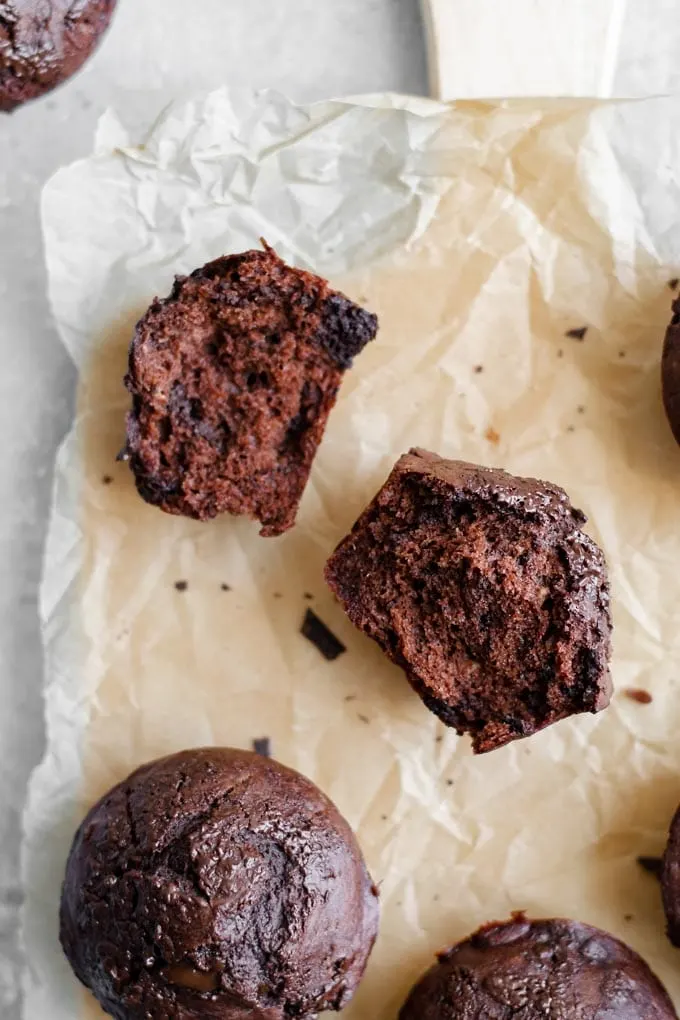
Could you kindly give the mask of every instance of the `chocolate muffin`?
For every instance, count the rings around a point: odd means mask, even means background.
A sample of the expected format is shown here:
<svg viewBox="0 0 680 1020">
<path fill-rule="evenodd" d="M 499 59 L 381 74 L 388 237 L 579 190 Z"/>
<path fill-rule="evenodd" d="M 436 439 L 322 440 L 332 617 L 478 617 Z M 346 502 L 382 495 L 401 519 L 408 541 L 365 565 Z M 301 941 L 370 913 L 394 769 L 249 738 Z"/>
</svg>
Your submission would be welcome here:
<svg viewBox="0 0 680 1020">
<path fill-rule="evenodd" d="M 375 640 L 392 660 L 402 668 L 427 707 L 461 734 L 470 733 L 475 752 L 487 752 L 575 713 L 600 711 L 609 703 L 611 688 L 608 666 L 610 643 L 609 591 L 603 554 L 580 529 L 587 518 L 571 505 L 565 492 L 554 485 L 443 458 L 416 448 L 398 461 L 389 479 L 326 564 L 326 579 L 354 624 Z"/>
<path fill-rule="evenodd" d="M 142 498 L 168 512 L 207 521 L 223 511 L 259 519 L 263 536 L 276 536 L 291 527 L 343 375 L 355 357 L 376 334 L 378 320 L 313 274 L 287 266 L 270 247 L 218 259 L 187 277 L 177 279 L 169 299 L 154 302 L 137 327 L 131 347 L 126 384 L 134 399 L 127 427 L 127 454 Z"/>
<path fill-rule="evenodd" d="M 680 444 L 680 298 L 676 298 L 673 305 L 673 317 L 666 333 L 662 359 L 662 391 L 665 410 L 676 441 Z"/>
<path fill-rule="evenodd" d="M 570 920 L 529 921 L 522 915 L 515 915 L 511 922 L 491 924 L 438 957 L 438 962 L 414 987 L 400 1013 L 400 1020 L 575 1020 L 678 1020 L 667 992 L 640 956 L 614 937 L 598 929 Z"/>
<path fill-rule="evenodd" d="M 661 882 L 664 908 L 667 922 L 667 930 L 668 936 L 673 945 L 680 948 L 680 806 L 675 814 L 671 824 L 668 840 L 661 867 Z"/>
<path fill-rule="evenodd" d="M 378 899 L 353 833 L 331 802 L 308 780 L 272 760 L 246 751 L 211 748 L 183 752 L 145 765 L 94 805 L 76 834 L 67 865 L 61 904 L 61 943 L 78 978 L 93 992 L 106 1012 L 119 1020 L 259 1020 L 312 1016 L 322 1010 L 338 1010 L 350 1000 L 362 976 L 378 930 Z"/>
<path fill-rule="evenodd" d="M 108 26 L 117 0 L 49 0 L 42 2 L 35 0 L 0 0 L 0 111 L 8 112 L 23 103 L 47 93 L 73 75 L 92 53 Z"/>
</svg>

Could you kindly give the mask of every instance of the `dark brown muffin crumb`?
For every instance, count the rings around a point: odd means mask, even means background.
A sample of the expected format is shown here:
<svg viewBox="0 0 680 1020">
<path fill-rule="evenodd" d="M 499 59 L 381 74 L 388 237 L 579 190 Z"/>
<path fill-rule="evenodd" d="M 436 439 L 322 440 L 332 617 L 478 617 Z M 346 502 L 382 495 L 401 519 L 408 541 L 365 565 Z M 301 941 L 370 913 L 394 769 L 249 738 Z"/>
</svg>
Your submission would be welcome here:
<svg viewBox="0 0 680 1020">
<path fill-rule="evenodd" d="M 627 697 L 639 704 L 647 705 L 653 702 L 653 696 L 648 692 L 641 689 L 628 688 L 624 692 Z"/>
<path fill-rule="evenodd" d="M 379 900 L 354 835 L 333 804 L 310 781 L 270 759 L 246 751 L 205 747 L 147 764 L 109 792 L 88 814 L 77 833 L 68 860 L 61 904 L 61 944 L 77 976 L 116 1020 L 291 1020 L 346 1006 L 361 979 L 377 933 Z"/>
<path fill-rule="evenodd" d="M 134 401 L 127 421 L 127 456 L 142 498 L 168 512 L 207 521 L 221 513 L 243 514 L 261 521 L 263 535 L 275 536 L 292 527 L 314 458 L 346 369 L 377 331 L 377 318 L 334 291 L 318 276 L 288 266 L 269 248 L 220 258 L 185 278 L 178 278 L 169 299 L 155 301 L 138 325 L 130 350 L 126 383 Z"/>
<path fill-rule="evenodd" d="M 399 1015 L 401 1020 L 572 1020 L 678 1020 L 667 992 L 642 958 L 622 942 L 603 931 L 574 921 L 562 919 L 531 921 L 520 914 L 507 923 L 491 923 L 451 949 L 439 954 L 437 962 L 414 987 Z"/>
<path fill-rule="evenodd" d="M 35 0 L 1 0 L 0 5 L 0 111 L 8 112 L 25 102 L 45 94 L 72 76 L 91 55 L 108 26 L 117 0 L 49 0 L 40 4 Z"/>
<path fill-rule="evenodd" d="M 568 338 L 580 341 L 584 340 L 588 332 L 588 326 L 582 326 L 584 327 L 573 328 L 566 331 L 565 336 Z"/>
<path fill-rule="evenodd" d="M 400 458 L 387 482 L 327 563 L 326 579 L 354 624 L 371 636 L 404 671 L 428 708 L 460 733 L 470 733 L 475 751 L 486 752 L 578 712 L 597 712 L 609 703 L 611 688 L 609 673 L 610 636 L 609 593 L 604 557 L 594 542 L 581 531 L 586 516 L 572 507 L 564 491 L 551 484 L 444 459 L 421 449 Z"/>
</svg>

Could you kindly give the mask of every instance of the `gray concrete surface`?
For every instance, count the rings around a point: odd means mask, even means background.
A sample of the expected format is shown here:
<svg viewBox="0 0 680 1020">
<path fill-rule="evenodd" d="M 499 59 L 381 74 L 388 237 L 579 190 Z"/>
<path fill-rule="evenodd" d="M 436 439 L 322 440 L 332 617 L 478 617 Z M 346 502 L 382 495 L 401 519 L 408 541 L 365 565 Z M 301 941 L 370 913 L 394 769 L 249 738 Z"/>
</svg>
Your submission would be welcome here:
<svg viewBox="0 0 680 1020">
<path fill-rule="evenodd" d="M 216 0 L 203 0 L 187 6 L 184 0 L 121 0 L 113 28 L 92 62 L 79 77 L 49 97 L 0 120 L 0 434 L 4 438 L 0 480 L 0 884 L 0 1017 L 15 1020 L 20 1017 L 18 922 L 21 893 L 19 877 L 20 818 L 28 777 L 41 756 L 44 742 L 41 696 L 42 666 L 37 599 L 54 453 L 71 420 L 75 373 L 55 334 L 46 298 L 39 221 L 39 195 L 44 182 L 56 168 L 90 152 L 97 116 L 110 104 L 142 122 L 180 91 L 224 84 L 274 87 L 302 101 L 380 90 L 426 93 L 426 63 L 418 0 Z"/>
</svg>

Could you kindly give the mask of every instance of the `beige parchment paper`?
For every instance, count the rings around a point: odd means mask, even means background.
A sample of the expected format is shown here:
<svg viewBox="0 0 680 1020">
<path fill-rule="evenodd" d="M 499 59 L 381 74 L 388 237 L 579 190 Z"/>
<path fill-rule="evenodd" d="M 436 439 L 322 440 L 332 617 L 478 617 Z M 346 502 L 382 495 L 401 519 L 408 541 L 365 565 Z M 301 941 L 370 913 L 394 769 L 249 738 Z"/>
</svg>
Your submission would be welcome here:
<svg viewBox="0 0 680 1020">
<path fill-rule="evenodd" d="M 643 953 L 680 1003 L 680 955 L 666 943 L 657 884 L 635 864 L 636 855 L 658 853 L 680 794 L 680 459 L 660 403 L 659 357 L 672 296 L 669 281 L 680 274 L 680 100 L 661 99 L 621 105 L 571 102 L 444 105 L 387 96 L 298 108 L 276 95 L 221 91 L 170 107 L 139 145 L 111 113 L 102 120 L 94 156 L 59 172 L 45 188 L 43 214 L 51 298 L 59 330 L 80 371 L 77 420 L 59 456 L 42 594 L 49 743 L 46 759 L 34 776 L 25 821 L 26 1020 L 91 1020 L 102 1015 L 71 977 L 58 949 L 56 913 L 62 869 L 74 827 L 89 804 L 142 761 L 183 747 L 216 743 L 246 746 L 267 735 L 277 758 L 309 775 L 335 800 L 356 830 L 382 895 L 382 931 L 365 980 L 347 1015 L 358 1020 L 389 1019 L 436 949 L 513 910 L 574 917 L 607 928 Z M 436 721 L 374 645 L 353 629 L 322 583 L 323 563 L 403 451 L 414 443 L 450 455 L 556 481 L 584 508 L 609 560 L 614 595 L 616 696 L 608 712 L 562 723 L 539 735 L 481 758 Z M 167 294 L 173 277 L 225 252 L 257 245 L 260 235 L 300 266 L 313 267 L 380 315 L 381 333 L 348 374 L 312 474 L 296 528 L 280 539 L 262 539 L 251 522 L 226 518 L 204 525 L 166 516 L 137 498 L 127 466 L 116 463 L 127 400 L 121 381 L 133 324 L 155 294 Z M 298 632 L 309 603 L 347 645 L 347 654 L 330 664 Z M 625 688 L 643 688 L 654 698 L 647 706 L 629 699 Z M 565 334 L 587 326 L 583 341 Z"/>
</svg>

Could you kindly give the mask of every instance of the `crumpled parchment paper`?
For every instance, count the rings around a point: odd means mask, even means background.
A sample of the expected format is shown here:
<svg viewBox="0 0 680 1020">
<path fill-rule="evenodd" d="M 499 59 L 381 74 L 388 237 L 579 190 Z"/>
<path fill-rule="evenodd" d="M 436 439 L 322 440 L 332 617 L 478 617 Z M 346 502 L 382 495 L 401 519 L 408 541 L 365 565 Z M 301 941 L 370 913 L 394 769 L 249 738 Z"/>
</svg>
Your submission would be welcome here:
<svg viewBox="0 0 680 1020">
<path fill-rule="evenodd" d="M 298 108 L 276 95 L 221 91 L 170 107 L 138 146 L 112 113 L 103 119 L 94 156 L 56 174 L 45 190 L 43 212 L 51 297 L 60 333 L 81 371 L 76 423 L 59 456 L 42 600 L 49 751 L 33 780 L 26 818 L 26 1020 L 82 1020 L 102 1015 L 71 977 L 57 943 L 57 907 L 63 864 L 76 823 L 94 799 L 145 759 L 188 746 L 216 743 L 250 746 L 254 738 L 269 736 L 276 756 L 318 782 L 354 825 L 382 895 L 382 931 L 362 988 L 347 1013 L 358 1020 L 394 1017 L 404 994 L 438 948 L 513 910 L 574 917 L 606 928 L 639 949 L 680 1001 L 680 955 L 666 942 L 658 886 L 635 862 L 636 855 L 658 853 L 680 794 L 680 528 L 680 458 L 661 409 L 659 375 L 660 349 L 680 260 L 680 99 L 604 105 L 577 102 L 444 105 L 387 96 Z M 609 559 L 614 600 L 614 703 L 603 715 L 579 717 L 482 758 L 429 715 L 397 669 L 346 620 L 321 579 L 323 562 L 386 476 L 395 458 L 412 445 L 558 482 L 584 510 Z M 261 236 L 300 266 L 313 267 L 380 315 L 381 333 L 348 374 L 317 458 L 296 527 L 281 539 L 261 539 L 256 524 L 226 517 L 204 525 L 167 516 L 138 499 L 126 464 L 117 464 L 127 400 L 121 381 L 133 325 L 155 294 L 166 295 L 174 277 L 226 252 L 255 246 Z M 347 653 L 330 664 L 298 632 L 309 604 L 347 645 Z M 648 690 L 653 703 L 643 706 L 626 696 L 627 687 Z M 586 326 L 582 341 L 565 335 Z"/>
</svg>

